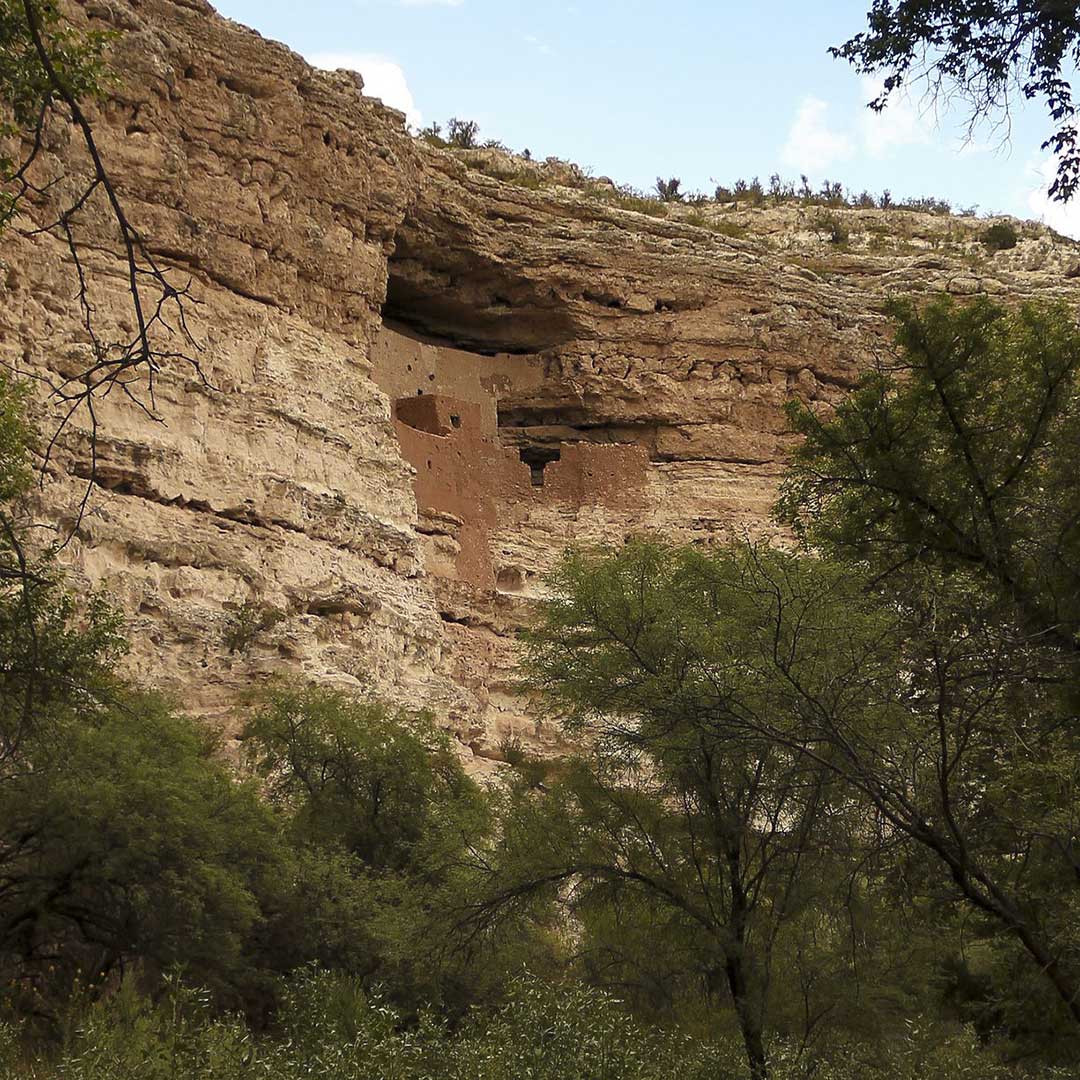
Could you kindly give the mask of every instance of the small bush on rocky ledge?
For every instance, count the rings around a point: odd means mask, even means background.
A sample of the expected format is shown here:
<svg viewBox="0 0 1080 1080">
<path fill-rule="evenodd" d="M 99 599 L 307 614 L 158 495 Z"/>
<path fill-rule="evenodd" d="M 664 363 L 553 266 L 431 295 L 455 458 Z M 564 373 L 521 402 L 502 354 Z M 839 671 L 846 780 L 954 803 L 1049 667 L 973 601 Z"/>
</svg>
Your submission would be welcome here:
<svg viewBox="0 0 1080 1080">
<path fill-rule="evenodd" d="M 842 247 L 848 244 L 850 237 L 849 229 L 843 221 L 834 214 L 826 213 L 817 216 L 811 224 L 816 231 L 827 233 L 829 242 L 835 246 Z"/>
<path fill-rule="evenodd" d="M 421 130 L 419 134 L 422 139 L 430 144 L 440 148 L 473 149 L 480 147 L 479 134 L 479 124 L 474 121 L 465 121 L 454 117 L 447 121 L 445 135 L 442 125 L 436 122 Z M 496 140 L 489 140 L 483 145 L 488 148 L 507 149 Z"/>
<path fill-rule="evenodd" d="M 661 201 L 668 202 L 675 202 L 682 201 L 683 196 L 680 190 L 681 182 L 679 178 L 673 177 L 666 180 L 658 176 L 655 183 L 655 189 L 657 194 Z"/>
<path fill-rule="evenodd" d="M 877 196 L 865 190 L 858 192 L 845 188 L 842 183 L 826 178 L 816 189 L 805 174 L 796 183 L 773 173 L 766 188 L 756 176 L 750 180 L 740 179 L 729 185 L 718 185 L 715 190 L 715 202 L 743 204 L 755 207 L 793 205 L 866 209 L 901 210 L 939 215 L 946 215 L 952 212 L 951 204 L 946 200 L 933 197 L 910 197 L 897 201 L 887 189 Z"/>
<path fill-rule="evenodd" d="M 447 123 L 447 133 L 446 140 L 449 146 L 458 149 L 472 149 L 478 147 L 479 127 L 478 122 L 461 120 L 457 118 L 451 118 Z"/>
<path fill-rule="evenodd" d="M 717 234 L 732 238 L 743 238 L 746 234 L 747 230 L 745 226 L 722 218 L 709 217 L 700 211 L 694 210 L 681 219 L 683 223 L 697 228 L 701 228 Z"/>
<path fill-rule="evenodd" d="M 668 217 L 669 205 L 655 196 L 650 196 L 630 186 L 606 187 L 598 187 L 591 188 L 589 193 L 592 197 L 621 209 L 656 217 Z"/>
<path fill-rule="evenodd" d="M 231 612 L 226 622 L 222 635 L 223 643 L 230 654 L 248 652 L 260 634 L 271 629 L 287 617 L 285 613 L 269 605 L 262 605 L 249 599 Z"/>
<path fill-rule="evenodd" d="M 419 137 L 429 144 L 441 148 L 446 148 L 448 144 L 443 137 L 441 124 L 435 122 L 420 130 Z"/>
<path fill-rule="evenodd" d="M 1016 229 L 1010 224 L 1006 222 L 998 222 L 988 227 L 983 233 L 980 238 L 981 243 L 990 251 L 1010 250 L 1016 247 L 1019 239 Z"/>
</svg>

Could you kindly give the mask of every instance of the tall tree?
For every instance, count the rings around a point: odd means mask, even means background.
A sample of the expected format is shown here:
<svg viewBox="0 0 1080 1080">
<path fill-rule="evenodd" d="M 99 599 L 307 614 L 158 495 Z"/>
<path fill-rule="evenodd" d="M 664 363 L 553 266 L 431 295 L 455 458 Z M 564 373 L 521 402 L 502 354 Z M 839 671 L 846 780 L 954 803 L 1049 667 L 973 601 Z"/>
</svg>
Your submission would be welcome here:
<svg viewBox="0 0 1080 1080">
<path fill-rule="evenodd" d="M 262 952 L 282 972 L 311 961 L 382 985 L 397 1001 L 412 1008 L 437 1001 L 452 1008 L 464 1007 L 488 986 L 497 985 L 506 967 L 501 956 L 488 956 L 488 970 L 467 970 L 463 955 L 450 947 L 448 916 L 456 905 L 456 877 L 467 843 L 482 843 L 489 827 L 489 810 L 480 788 L 467 777 L 446 733 L 435 727 L 430 717 L 331 689 L 280 686 L 267 695 L 245 725 L 241 738 L 248 760 L 264 781 L 264 791 L 291 846 L 294 882 L 266 923 Z M 519 965 L 526 958 L 543 965 L 543 951 L 524 941 L 510 950 Z"/>
<path fill-rule="evenodd" d="M 981 612 L 1007 618 L 1018 636 L 1045 649 L 1040 653 L 1051 666 L 1080 663 L 1080 476 L 1073 461 L 1080 434 L 1080 329 L 1065 306 L 1026 305 L 1013 312 L 984 299 L 962 307 L 946 297 L 919 309 L 909 302 L 898 302 L 889 309 L 898 321 L 895 356 L 865 376 L 858 388 L 833 416 L 824 418 L 795 402 L 789 409 L 794 428 L 806 438 L 785 480 L 779 513 L 813 548 L 871 567 L 883 584 L 909 567 L 920 566 L 965 579 Z"/>
<path fill-rule="evenodd" d="M 1080 696 L 1080 487 L 1073 459 L 1080 429 L 1080 331 L 1064 308 L 1025 306 L 1012 313 L 983 300 L 964 307 L 940 299 L 920 311 L 901 303 L 895 362 L 871 372 L 830 418 L 794 404 L 791 417 L 805 439 L 786 481 L 779 511 L 811 547 L 838 560 L 867 600 L 849 599 L 853 613 L 868 601 L 895 620 L 895 655 L 903 659 L 890 688 L 876 676 L 865 697 L 882 704 L 878 723 L 818 706 L 792 668 L 791 687 L 806 698 L 805 735 L 787 735 L 807 747 L 818 738 L 838 752 L 851 780 L 872 797 L 883 817 L 941 860 L 960 896 L 1022 945 L 1076 1024 L 1080 1024 L 1080 945 L 1073 916 L 1080 882 L 1080 727 L 1075 720 Z M 837 621 L 837 644 L 853 641 L 857 623 Z"/>
<path fill-rule="evenodd" d="M 623 927 L 648 926 L 648 950 L 714 1001 L 729 1003 L 754 1077 L 768 1074 L 767 1043 L 777 1009 L 777 985 L 809 963 L 807 987 L 824 974 L 794 943 L 809 926 L 837 957 L 850 924 L 837 899 L 844 891 L 837 853 L 845 807 L 830 769 L 733 717 L 716 683 L 717 671 L 738 676 L 748 635 L 760 626 L 760 614 L 745 586 L 742 552 L 702 553 L 637 542 L 620 552 L 567 558 L 553 580 L 554 595 L 539 626 L 526 637 L 531 686 L 592 746 L 590 752 L 566 764 L 544 791 L 518 790 L 498 850 L 483 863 L 489 874 L 474 916 L 481 923 L 534 900 L 566 898 L 591 944 L 604 946 L 624 972 L 629 961 L 660 970 L 651 957 L 632 953 L 598 928 L 606 911 Z M 833 1003 L 815 989 L 804 1003 L 804 1043 Z M 787 707 L 771 683 L 741 679 L 739 688 L 763 706 Z"/>
</svg>

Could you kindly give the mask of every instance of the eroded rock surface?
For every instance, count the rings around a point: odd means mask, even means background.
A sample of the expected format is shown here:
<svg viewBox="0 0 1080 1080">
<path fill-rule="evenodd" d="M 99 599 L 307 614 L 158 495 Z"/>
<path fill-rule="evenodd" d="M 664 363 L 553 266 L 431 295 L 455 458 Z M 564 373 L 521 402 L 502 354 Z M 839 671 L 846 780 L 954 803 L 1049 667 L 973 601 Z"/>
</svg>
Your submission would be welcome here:
<svg viewBox="0 0 1080 1080">
<path fill-rule="evenodd" d="M 558 737 L 529 716 L 513 689 L 514 634 L 541 590 L 541 577 L 568 543 L 613 542 L 642 529 L 689 541 L 771 529 L 768 512 L 789 443 L 781 407 L 793 395 L 828 406 L 846 392 L 870 357 L 888 346 L 883 304 L 890 295 L 931 290 L 1076 300 L 1075 246 L 1039 226 L 1024 226 L 1017 249 L 989 256 L 977 242 L 984 221 L 889 211 L 839 211 L 851 240 L 838 248 L 813 208 L 671 208 L 663 218 L 624 207 L 572 172 L 496 154 L 451 154 L 410 138 L 401 115 L 362 95 L 358 76 L 312 71 L 296 54 L 214 14 L 201 0 L 82 0 L 78 16 L 123 31 L 115 55 L 124 80 L 94 118 L 101 148 L 133 221 L 199 301 L 188 311 L 205 381 L 181 360 L 157 375 L 150 413 L 143 384 L 98 402 L 95 465 L 90 416 L 81 409 L 58 438 L 41 496 L 41 515 L 63 536 L 79 521 L 65 554 L 78 581 L 109 589 L 129 618 L 132 672 L 227 727 L 242 693 L 282 670 L 346 686 L 368 685 L 397 700 L 435 709 L 481 768 L 510 737 L 557 749 Z M 49 210 L 38 206 L 5 235 L 0 293 L 0 358 L 23 372 L 54 383 L 86 368 L 90 354 L 68 253 L 56 236 L 31 232 Z M 131 333 L 122 263 L 105 206 L 91 203 L 81 226 L 99 334 Z M 72 132 L 50 129 L 42 172 L 78 174 L 86 165 Z M 42 430 L 55 431 L 58 414 L 40 382 Z"/>
</svg>

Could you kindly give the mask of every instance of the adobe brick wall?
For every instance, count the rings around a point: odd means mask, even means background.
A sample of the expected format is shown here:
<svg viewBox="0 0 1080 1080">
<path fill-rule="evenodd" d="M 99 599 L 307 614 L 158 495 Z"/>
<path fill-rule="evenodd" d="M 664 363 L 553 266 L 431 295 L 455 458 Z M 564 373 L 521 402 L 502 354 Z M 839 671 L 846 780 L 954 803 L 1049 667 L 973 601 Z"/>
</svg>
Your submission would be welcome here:
<svg viewBox="0 0 1080 1080">
<path fill-rule="evenodd" d="M 490 539 L 505 511 L 523 503 L 561 503 L 572 507 L 633 504 L 645 491 L 649 452 L 642 446 L 565 443 L 558 447 L 559 456 L 534 474 L 517 449 L 502 444 L 498 427 L 498 398 L 500 387 L 511 389 L 517 380 L 536 378 L 537 359 L 505 355 L 487 356 L 418 340 L 398 330 L 383 327 L 373 350 L 373 378 L 393 401 L 394 425 L 404 458 L 415 468 L 414 489 L 419 511 L 437 517 L 457 548 L 448 564 L 444 549 L 431 545 L 426 569 L 435 576 L 449 576 L 485 592 L 498 587 Z"/>
</svg>

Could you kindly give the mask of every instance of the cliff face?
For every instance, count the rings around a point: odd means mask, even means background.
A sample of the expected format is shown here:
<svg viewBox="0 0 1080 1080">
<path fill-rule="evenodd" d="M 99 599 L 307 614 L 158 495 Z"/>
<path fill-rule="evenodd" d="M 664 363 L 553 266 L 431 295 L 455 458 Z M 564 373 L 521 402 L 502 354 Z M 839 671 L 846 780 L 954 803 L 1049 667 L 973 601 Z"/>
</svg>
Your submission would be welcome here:
<svg viewBox="0 0 1080 1080">
<path fill-rule="evenodd" d="M 788 444 L 781 407 L 791 394 L 826 405 L 842 395 L 889 332 L 880 310 L 889 294 L 928 291 L 1075 298 L 1073 245 L 1031 225 L 1015 250 L 984 257 L 977 239 L 984 222 L 898 212 L 840 211 L 852 238 L 843 250 L 829 243 L 818 211 L 793 207 L 758 211 L 678 208 L 659 218 L 628 209 L 557 164 L 532 166 L 498 153 L 453 155 L 409 138 L 400 115 L 361 95 L 357 76 L 315 72 L 291 52 L 215 15 L 201 0 L 80 0 L 76 15 L 121 30 L 115 58 L 124 80 L 94 118 L 102 151 L 132 217 L 160 259 L 194 284 L 190 318 L 207 384 L 180 362 L 156 379 L 156 418 L 119 393 L 98 402 L 95 469 L 89 415 L 78 412 L 59 440 L 42 493 L 42 516 L 64 532 L 92 476 L 90 501 L 65 555 L 78 581 L 107 587 L 128 614 L 133 674 L 172 693 L 187 707 L 227 725 L 238 694 L 283 670 L 432 707 L 482 766 L 508 736 L 555 746 L 512 692 L 513 634 L 539 591 L 539 578 L 569 542 L 616 541 L 643 528 L 688 541 L 763 529 Z M 65 245 L 32 229 L 41 206 L 5 235 L 0 290 L 0 358 L 27 374 L 54 382 L 86 367 L 89 350 Z M 81 226 L 99 331 L 130 333 L 117 241 L 103 206 L 90 204 Z M 85 165 L 71 131 L 50 130 L 43 171 L 78 173 Z M 57 422 L 42 387 L 42 424 Z"/>
</svg>

